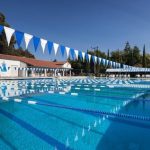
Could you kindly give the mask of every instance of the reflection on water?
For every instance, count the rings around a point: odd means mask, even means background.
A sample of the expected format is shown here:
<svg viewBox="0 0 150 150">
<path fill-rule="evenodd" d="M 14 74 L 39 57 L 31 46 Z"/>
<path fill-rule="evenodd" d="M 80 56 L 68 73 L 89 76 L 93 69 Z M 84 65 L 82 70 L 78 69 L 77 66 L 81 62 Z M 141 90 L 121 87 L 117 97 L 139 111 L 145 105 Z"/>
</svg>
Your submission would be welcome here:
<svg viewBox="0 0 150 150">
<path fill-rule="evenodd" d="M 41 93 L 50 91 L 54 91 L 56 93 L 61 91 L 66 93 L 70 91 L 71 89 L 71 85 L 63 85 L 58 82 L 60 81 L 54 80 L 19 80 L 11 80 L 9 81 L 0 81 L 0 97 L 7 97 L 20 96 L 25 94 L 36 93 Z"/>
</svg>

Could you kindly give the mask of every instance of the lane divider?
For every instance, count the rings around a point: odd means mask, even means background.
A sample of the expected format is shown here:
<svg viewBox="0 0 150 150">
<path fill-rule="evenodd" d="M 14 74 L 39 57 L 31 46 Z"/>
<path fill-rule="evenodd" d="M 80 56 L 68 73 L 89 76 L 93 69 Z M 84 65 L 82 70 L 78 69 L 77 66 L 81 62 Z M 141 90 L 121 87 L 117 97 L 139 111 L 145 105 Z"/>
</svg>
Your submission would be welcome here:
<svg viewBox="0 0 150 150">
<path fill-rule="evenodd" d="M 79 108 L 68 106 L 55 104 L 47 103 L 40 102 L 34 101 L 30 101 L 31 104 L 35 104 L 47 106 L 59 108 L 73 110 L 78 111 L 91 113 L 100 115 L 104 117 L 105 115 L 108 119 L 108 117 L 117 117 L 127 119 L 131 119 L 145 121 L 150 121 L 150 117 L 149 117 L 134 115 L 119 113 L 107 112 L 98 110 L 94 110 L 86 109 Z M 28 102 L 29 104 L 29 101 Z"/>
</svg>

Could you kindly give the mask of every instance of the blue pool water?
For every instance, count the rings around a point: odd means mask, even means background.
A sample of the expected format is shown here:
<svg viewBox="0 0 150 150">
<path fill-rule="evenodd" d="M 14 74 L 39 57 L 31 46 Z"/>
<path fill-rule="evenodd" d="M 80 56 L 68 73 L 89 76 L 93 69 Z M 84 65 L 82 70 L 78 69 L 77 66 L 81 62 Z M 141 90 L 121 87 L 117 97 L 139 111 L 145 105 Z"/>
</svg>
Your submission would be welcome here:
<svg viewBox="0 0 150 150">
<path fill-rule="evenodd" d="M 108 150 L 112 149 L 117 150 L 149 150 L 150 144 L 149 145 L 150 133 L 150 81 L 125 79 L 92 79 L 89 78 L 85 79 L 74 79 L 70 80 L 64 79 L 46 79 L 24 80 L 1 80 L 0 85 L 0 150 L 51 150 L 71 149 L 82 150 Z"/>
</svg>

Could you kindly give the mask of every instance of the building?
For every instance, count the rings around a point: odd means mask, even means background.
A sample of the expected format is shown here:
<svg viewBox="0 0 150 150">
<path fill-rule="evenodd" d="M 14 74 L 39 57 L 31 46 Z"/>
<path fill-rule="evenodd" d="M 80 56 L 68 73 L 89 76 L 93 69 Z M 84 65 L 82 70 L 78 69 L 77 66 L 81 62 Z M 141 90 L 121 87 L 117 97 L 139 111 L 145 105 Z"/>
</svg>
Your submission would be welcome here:
<svg viewBox="0 0 150 150">
<path fill-rule="evenodd" d="M 0 77 L 39 77 L 60 76 L 71 75 L 71 64 L 68 62 L 53 62 L 40 60 L 29 58 L 16 56 L 0 54 Z"/>
</svg>

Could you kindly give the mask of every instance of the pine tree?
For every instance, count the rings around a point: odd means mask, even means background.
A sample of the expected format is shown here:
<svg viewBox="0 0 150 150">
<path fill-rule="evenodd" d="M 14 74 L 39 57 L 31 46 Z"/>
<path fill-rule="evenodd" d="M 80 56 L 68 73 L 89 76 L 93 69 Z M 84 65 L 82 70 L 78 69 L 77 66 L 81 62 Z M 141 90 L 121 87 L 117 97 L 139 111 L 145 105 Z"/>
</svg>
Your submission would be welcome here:
<svg viewBox="0 0 150 150">
<path fill-rule="evenodd" d="M 110 58 L 110 52 L 108 48 L 107 57 L 108 61 Z"/>
<path fill-rule="evenodd" d="M 143 48 L 143 52 L 142 65 L 144 67 L 146 67 L 146 63 L 145 52 L 145 44 Z"/>
</svg>

